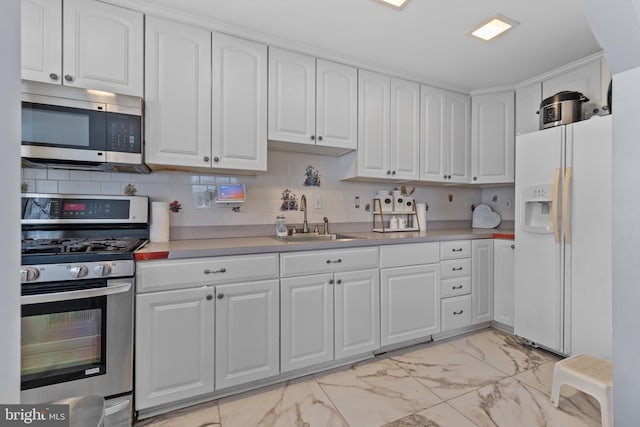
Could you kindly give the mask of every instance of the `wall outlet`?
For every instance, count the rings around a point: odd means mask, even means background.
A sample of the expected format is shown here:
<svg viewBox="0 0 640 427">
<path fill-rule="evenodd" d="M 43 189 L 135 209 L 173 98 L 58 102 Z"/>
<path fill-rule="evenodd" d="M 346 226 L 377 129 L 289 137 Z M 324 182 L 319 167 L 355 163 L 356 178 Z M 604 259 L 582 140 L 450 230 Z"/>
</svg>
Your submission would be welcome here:
<svg viewBox="0 0 640 427">
<path fill-rule="evenodd" d="M 317 209 L 321 209 L 322 207 L 322 200 L 320 195 L 316 195 L 314 199 L 314 208 Z"/>
</svg>

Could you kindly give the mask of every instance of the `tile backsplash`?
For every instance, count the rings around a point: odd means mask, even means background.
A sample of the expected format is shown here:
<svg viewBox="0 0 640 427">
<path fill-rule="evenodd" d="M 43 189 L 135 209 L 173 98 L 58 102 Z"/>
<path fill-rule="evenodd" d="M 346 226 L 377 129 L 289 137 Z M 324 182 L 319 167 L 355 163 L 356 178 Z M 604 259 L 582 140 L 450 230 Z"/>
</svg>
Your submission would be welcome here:
<svg viewBox="0 0 640 427">
<path fill-rule="evenodd" d="M 364 209 L 372 200 L 377 190 L 391 190 L 398 184 L 390 183 L 347 182 L 339 180 L 338 157 L 277 151 L 269 151 L 267 173 L 255 176 L 201 174 L 193 172 L 156 172 L 146 175 L 136 174 L 26 168 L 22 170 L 23 187 L 27 186 L 29 192 L 48 193 L 99 194 L 109 195 L 122 194 L 127 184 L 133 184 L 137 190 L 137 195 L 149 196 L 152 201 L 179 201 L 182 205 L 182 211 L 171 215 L 171 225 L 175 227 L 274 224 L 278 214 L 285 214 L 287 224 L 302 223 L 303 213 L 299 211 L 282 211 L 282 193 L 287 188 L 299 198 L 305 193 L 308 207 L 308 219 L 310 223 L 321 222 L 326 215 L 332 223 L 371 222 L 373 216 Z M 436 186 L 418 185 L 413 195 L 417 202 L 427 202 L 429 207 L 428 221 L 471 220 L 471 204 L 487 203 L 506 220 L 513 220 L 514 214 L 513 204 L 514 194 L 513 186 L 486 188 Z M 203 191 L 211 191 L 214 196 L 218 184 L 240 183 L 245 185 L 247 199 L 237 212 L 202 200 Z M 310 165 L 317 174 L 321 186 L 304 186 L 308 181 L 306 173 Z M 360 206 L 356 209 L 356 196 L 360 201 Z M 316 199 L 320 199 L 320 208 L 316 207 Z"/>
</svg>

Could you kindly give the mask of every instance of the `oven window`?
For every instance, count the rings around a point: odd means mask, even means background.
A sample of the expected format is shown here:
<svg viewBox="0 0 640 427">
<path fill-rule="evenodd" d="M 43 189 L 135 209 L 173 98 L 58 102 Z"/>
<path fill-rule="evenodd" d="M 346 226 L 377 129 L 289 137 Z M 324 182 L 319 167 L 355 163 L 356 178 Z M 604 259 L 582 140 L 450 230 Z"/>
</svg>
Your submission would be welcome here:
<svg viewBox="0 0 640 427">
<path fill-rule="evenodd" d="M 106 372 L 106 296 L 92 298 L 27 305 L 22 306 L 21 333 L 21 381 L 23 390 L 102 374 Z"/>
</svg>

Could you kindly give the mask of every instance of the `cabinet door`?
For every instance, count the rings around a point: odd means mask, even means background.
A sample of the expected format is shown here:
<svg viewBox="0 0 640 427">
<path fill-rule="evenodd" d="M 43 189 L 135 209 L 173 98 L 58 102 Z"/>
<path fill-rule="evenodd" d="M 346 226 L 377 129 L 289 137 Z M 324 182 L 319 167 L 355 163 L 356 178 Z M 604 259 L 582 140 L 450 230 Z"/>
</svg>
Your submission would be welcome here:
<svg viewBox="0 0 640 427">
<path fill-rule="evenodd" d="M 440 331 L 440 293 L 439 264 L 433 264 L 425 265 L 383 269 L 381 271 L 381 342 L 382 346 L 399 343 L 414 339 L 425 338 Z"/>
<path fill-rule="evenodd" d="M 390 151 L 390 77 L 360 69 L 358 82 L 359 86 L 358 99 L 358 174 L 363 177 L 380 178 L 391 178 Z"/>
<path fill-rule="evenodd" d="M 493 320 L 493 268 L 494 264 L 493 257 L 493 239 L 481 239 L 472 241 L 472 323 L 474 324 Z"/>
<path fill-rule="evenodd" d="M 420 180 L 425 181 L 444 181 L 445 169 L 445 159 L 448 159 L 448 155 L 449 145 L 445 133 L 445 126 L 447 126 L 445 104 L 446 106 L 446 91 L 438 88 L 422 85 L 421 88 L 421 99 L 420 122 L 421 127 L 420 136 Z"/>
<path fill-rule="evenodd" d="M 390 167 L 393 178 L 400 179 L 419 179 L 419 154 L 420 140 L 419 136 L 420 124 L 420 84 L 395 78 L 391 78 L 390 85 L 391 90 L 390 121 Z"/>
<path fill-rule="evenodd" d="M 136 96 L 143 96 L 143 82 L 144 26 L 142 13 L 92 0 L 64 0 L 63 51 L 63 63 L 64 85 L 100 90 Z"/>
<path fill-rule="evenodd" d="M 515 145 L 514 122 L 515 113 L 514 108 L 514 91 L 503 92 L 474 96 L 472 100 L 472 148 L 471 152 L 472 164 L 472 183 L 484 184 L 489 183 L 514 183 Z"/>
<path fill-rule="evenodd" d="M 515 278 L 514 274 L 515 250 L 514 240 L 508 240 L 496 239 L 494 242 L 494 316 L 493 320 L 502 324 L 513 327 L 514 315 L 514 286 Z"/>
<path fill-rule="evenodd" d="M 543 81 L 542 86 L 542 95 L 543 99 L 552 96 L 561 91 L 577 91 L 589 98 L 588 102 L 582 104 L 585 119 L 591 116 L 594 107 L 600 107 L 606 103 L 606 99 L 603 95 L 602 90 L 602 69 L 601 60 L 597 60 L 592 62 L 585 64 L 573 70 L 564 73 L 556 77 Z"/>
<path fill-rule="evenodd" d="M 147 408 L 197 396 L 214 391 L 214 323 L 214 312 L 213 289 L 209 287 L 192 289 L 151 293 L 136 296 L 136 323 L 135 394 L 136 410 Z"/>
<path fill-rule="evenodd" d="M 228 169 L 266 171 L 267 165 L 267 46 L 262 44 L 221 34 L 215 33 L 213 37 L 213 105 L 212 128 L 212 166 Z"/>
<path fill-rule="evenodd" d="M 215 359 L 215 387 L 218 390 L 279 374 L 279 280 L 269 281 L 253 282 L 216 286 Z"/>
<path fill-rule="evenodd" d="M 334 291 L 335 297 L 335 360 L 373 351 L 380 347 L 380 339 L 379 272 L 377 268 L 363 271 L 340 273 L 335 275 Z"/>
<path fill-rule="evenodd" d="M 321 274 L 317 275 L 281 279 L 281 371 L 285 372 L 333 360 L 334 355 L 333 340 L 333 280 L 333 274 Z"/>
<path fill-rule="evenodd" d="M 314 57 L 275 48 L 269 48 L 269 101 L 268 136 L 270 140 L 290 142 L 304 144 L 315 144 L 315 72 L 316 66 Z"/>
<path fill-rule="evenodd" d="M 145 117 L 146 161 L 151 164 L 183 166 L 210 167 L 211 150 L 211 32 L 160 18 L 147 17 L 146 21 L 145 90 Z"/>
<path fill-rule="evenodd" d="M 516 88 L 516 135 L 519 135 L 532 132 L 539 130 L 539 124 L 540 120 L 538 112 L 542 99 L 542 84 L 538 82 L 527 86 Z"/>
<path fill-rule="evenodd" d="M 470 161 L 470 100 L 468 96 L 455 93 L 447 92 L 446 111 L 448 124 L 445 127 L 446 137 L 449 147 L 448 153 L 445 153 L 445 164 L 447 173 L 450 177 L 446 182 L 468 183 L 470 179 L 469 163 Z"/>
<path fill-rule="evenodd" d="M 62 0 L 22 0 L 21 5 L 21 78 L 48 83 L 62 84 Z"/>
<path fill-rule="evenodd" d="M 357 69 L 352 67 L 320 59 L 317 59 L 316 93 L 317 97 L 316 104 L 316 145 L 356 150 L 357 144 Z"/>
</svg>

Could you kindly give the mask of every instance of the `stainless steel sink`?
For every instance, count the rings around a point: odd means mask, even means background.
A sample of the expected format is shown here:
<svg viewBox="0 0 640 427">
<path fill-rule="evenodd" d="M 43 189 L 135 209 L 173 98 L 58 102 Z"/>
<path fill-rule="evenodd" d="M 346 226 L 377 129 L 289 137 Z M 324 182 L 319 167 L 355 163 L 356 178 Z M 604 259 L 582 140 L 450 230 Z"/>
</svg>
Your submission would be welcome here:
<svg viewBox="0 0 640 427">
<path fill-rule="evenodd" d="M 273 237 L 274 239 L 288 243 L 303 242 L 330 241 L 348 241 L 360 239 L 364 239 L 362 237 L 358 237 L 349 235 L 339 234 L 327 234 L 329 235 L 314 233 L 299 233 L 288 236 L 278 237 Z"/>
</svg>

